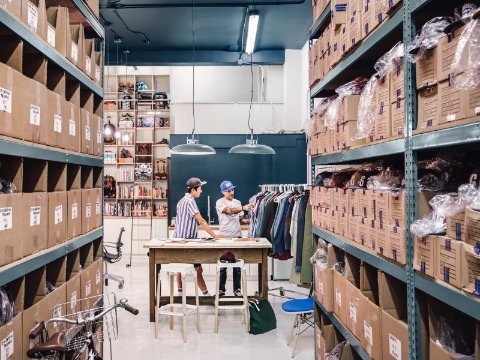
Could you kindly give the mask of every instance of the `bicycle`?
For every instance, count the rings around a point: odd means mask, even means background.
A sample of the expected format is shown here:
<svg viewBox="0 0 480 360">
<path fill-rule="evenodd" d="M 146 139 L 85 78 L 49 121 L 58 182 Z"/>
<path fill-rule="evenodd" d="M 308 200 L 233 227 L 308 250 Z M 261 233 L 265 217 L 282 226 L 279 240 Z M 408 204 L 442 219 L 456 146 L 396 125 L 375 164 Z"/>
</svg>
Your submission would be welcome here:
<svg viewBox="0 0 480 360">
<path fill-rule="evenodd" d="M 71 360 L 78 360 L 87 349 L 87 360 L 103 360 L 96 349 L 104 339 L 104 333 L 107 333 L 110 344 L 110 358 L 112 357 L 111 346 L 112 337 L 116 340 L 118 333 L 117 308 L 123 308 L 134 315 L 140 313 L 137 309 L 127 304 L 128 300 L 124 298 L 117 303 L 115 294 L 111 293 L 89 298 L 76 300 L 65 304 L 57 305 L 53 311 L 54 317 L 48 320 L 40 322 L 35 328 L 30 331 L 30 339 L 34 340 L 39 338 L 40 342 L 27 351 L 26 356 L 33 359 L 58 360 L 68 351 L 75 351 Z M 53 335 L 49 336 L 49 328 L 58 329 Z M 87 309 L 75 312 L 71 310 L 78 307 Z M 63 316 L 61 315 L 63 311 L 67 313 Z"/>
</svg>

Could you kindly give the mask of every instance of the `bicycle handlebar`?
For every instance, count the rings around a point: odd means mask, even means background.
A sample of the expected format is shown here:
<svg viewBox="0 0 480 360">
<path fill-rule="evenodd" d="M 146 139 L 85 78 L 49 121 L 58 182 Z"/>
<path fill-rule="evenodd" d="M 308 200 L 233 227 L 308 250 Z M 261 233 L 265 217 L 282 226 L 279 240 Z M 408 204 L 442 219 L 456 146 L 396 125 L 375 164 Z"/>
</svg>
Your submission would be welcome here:
<svg viewBox="0 0 480 360">
<path fill-rule="evenodd" d="M 45 328 L 46 324 L 53 322 L 61 322 L 70 324 L 75 325 L 82 325 L 86 322 L 92 322 L 97 320 L 103 317 L 104 315 L 113 310 L 120 307 L 133 314 L 138 316 L 139 310 L 127 304 L 128 300 L 125 298 L 120 299 L 119 303 L 110 306 L 104 309 L 100 314 L 96 315 L 85 320 L 80 318 L 76 320 L 72 320 L 67 318 L 53 318 L 43 322 L 43 321 L 38 324 L 34 329 L 30 331 L 30 338 L 35 339 L 41 332 Z"/>
</svg>

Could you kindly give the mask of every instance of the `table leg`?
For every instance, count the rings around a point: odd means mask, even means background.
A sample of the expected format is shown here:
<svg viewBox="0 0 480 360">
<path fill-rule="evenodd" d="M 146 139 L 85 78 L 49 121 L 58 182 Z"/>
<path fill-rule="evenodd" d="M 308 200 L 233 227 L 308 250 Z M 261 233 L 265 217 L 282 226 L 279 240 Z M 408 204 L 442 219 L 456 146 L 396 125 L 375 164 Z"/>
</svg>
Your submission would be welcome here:
<svg viewBox="0 0 480 360">
<path fill-rule="evenodd" d="M 268 249 L 262 249 L 262 266 L 261 279 L 262 283 L 261 288 L 262 286 L 262 290 L 260 293 L 261 299 L 268 299 L 268 258 L 267 253 Z"/>
<path fill-rule="evenodd" d="M 152 248 L 150 249 L 149 264 L 149 289 L 150 321 L 151 322 L 155 321 L 155 255 L 156 249 Z"/>
</svg>

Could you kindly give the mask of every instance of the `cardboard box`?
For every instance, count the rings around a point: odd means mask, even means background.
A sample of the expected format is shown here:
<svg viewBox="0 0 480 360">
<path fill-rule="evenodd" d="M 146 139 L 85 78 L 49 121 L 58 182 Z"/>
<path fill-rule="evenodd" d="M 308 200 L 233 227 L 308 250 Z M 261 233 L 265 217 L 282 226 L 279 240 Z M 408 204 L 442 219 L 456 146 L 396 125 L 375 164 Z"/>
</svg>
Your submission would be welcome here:
<svg viewBox="0 0 480 360">
<path fill-rule="evenodd" d="M 406 263 L 406 229 L 401 227 L 394 226 L 388 225 L 388 240 L 387 247 L 388 251 L 387 253 L 387 257 L 398 263 L 405 265 Z"/>
<path fill-rule="evenodd" d="M 346 298 L 345 302 L 347 309 L 346 322 L 346 326 L 354 336 L 358 339 L 362 338 L 361 337 L 363 326 L 363 316 L 364 310 L 363 308 L 364 304 L 361 297 L 361 293 L 359 289 L 353 284 L 349 281 L 345 279 L 345 288 Z"/>
<path fill-rule="evenodd" d="M 476 89 L 466 91 L 467 99 L 467 100 L 465 104 L 466 107 L 465 112 L 465 117 L 468 118 L 479 116 L 480 116 L 480 87 L 474 88 Z"/>
<path fill-rule="evenodd" d="M 403 0 L 383 0 L 385 5 L 386 11 L 388 13 L 389 13 L 395 8 L 399 5 L 401 5 L 402 1 Z"/>
<path fill-rule="evenodd" d="M 23 246 L 23 256 L 25 257 L 38 252 L 47 248 L 47 230 L 49 219 L 48 212 L 48 193 L 23 193 L 22 197 L 23 207 L 22 214 L 24 215 L 22 220 L 23 234 L 22 238 Z"/>
<path fill-rule="evenodd" d="M 80 152 L 83 153 L 93 155 L 93 142 L 94 136 L 93 132 L 94 124 L 94 119 L 92 114 L 84 109 L 80 108 L 80 133 L 81 143 Z"/>
<path fill-rule="evenodd" d="M 363 21 L 362 13 L 358 11 L 355 15 L 351 15 L 348 22 L 347 26 L 347 30 L 348 42 L 347 50 L 351 49 L 359 44 L 364 38 Z"/>
<path fill-rule="evenodd" d="M 375 122 L 375 139 L 378 140 L 387 139 L 391 137 L 392 133 L 391 124 L 392 126 L 391 111 L 391 104 L 382 101 L 377 103 L 376 107 Z"/>
<path fill-rule="evenodd" d="M 66 310 L 67 306 L 65 304 L 67 300 L 66 296 L 67 290 L 67 285 L 63 284 L 62 286 L 56 288 L 56 289 L 46 296 L 47 305 L 46 306 L 47 319 L 54 317 L 61 317 L 67 315 Z M 49 334 L 53 334 L 62 328 L 54 325 L 57 323 L 48 323 L 47 328 Z M 64 329 L 65 325 L 62 324 Z"/>
<path fill-rule="evenodd" d="M 380 306 L 382 310 L 381 316 L 383 359 L 388 360 L 408 360 L 408 336 L 407 313 L 407 299 L 406 284 L 394 278 L 383 273 L 379 273 L 379 284 Z"/>
<path fill-rule="evenodd" d="M 348 238 L 349 236 L 349 225 L 350 217 L 348 214 L 348 213 L 341 212 L 339 215 L 340 218 L 339 221 L 340 228 L 339 235 L 343 237 L 344 238 Z"/>
<path fill-rule="evenodd" d="M 334 188 L 332 189 L 333 195 L 333 209 L 337 211 L 340 211 L 341 207 L 341 201 L 342 189 L 338 188 Z"/>
<path fill-rule="evenodd" d="M 421 59 L 416 62 L 416 79 L 417 89 L 428 87 L 437 84 L 438 68 L 438 51 L 436 46 L 435 48 L 426 51 L 425 58 Z"/>
<path fill-rule="evenodd" d="M 350 204 L 350 195 L 348 191 L 348 189 L 339 189 L 341 190 L 340 199 L 340 207 L 339 211 L 344 213 L 348 213 L 349 212 Z"/>
<path fill-rule="evenodd" d="M 448 81 L 445 81 L 438 84 L 438 100 L 437 102 L 438 124 L 448 123 L 466 118 L 465 117 L 465 112 L 467 105 L 467 91 L 458 89 Z"/>
<path fill-rule="evenodd" d="M 359 204 L 358 211 L 358 215 L 367 218 L 375 218 L 374 204 L 374 200 L 372 200 L 372 196 L 374 198 L 375 195 L 372 190 L 364 189 L 355 190 L 355 194 L 357 195 L 357 203 Z"/>
<path fill-rule="evenodd" d="M 95 75 L 94 70 L 95 72 L 93 59 L 94 57 L 94 39 L 84 39 L 84 60 L 83 67 L 82 71 L 93 80 L 95 79 Z"/>
<path fill-rule="evenodd" d="M 375 18 L 375 1 L 377 0 L 362 0 L 362 38 L 364 38 L 368 36 L 375 27 L 377 25 L 377 21 Z"/>
<path fill-rule="evenodd" d="M 324 207 L 325 208 L 331 208 L 333 203 L 333 199 L 332 197 L 333 193 L 331 192 L 329 188 L 323 187 L 320 188 L 321 196 L 321 201 L 320 206 Z"/>
<path fill-rule="evenodd" d="M 466 25 L 454 30 L 453 33 L 445 35 L 438 40 L 438 44 L 437 48 L 438 54 L 437 78 L 438 82 L 446 80 L 449 78 L 450 71 L 451 67 L 458 43 L 459 38 Z"/>
<path fill-rule="evenodd" d="M 340 150 L 342 149 L 346 149 L 351 147 L 360 146 L 364 144 L 365 144 L 366 140 L 362 139 L 352 140 L 352 137 L 355 131 L 357 125 L 357 121 L 350 121 L 340 124 L 341 133 L 340 142 Z"/>
<path fill-rule="evenodd" d="M 334 30 L 338 29 L 341 25 L 346 23 L 347 17 L 348 4 L 349 3 L 344 0 L 331 0 L 331 23 Z"/>
<path fill-rule="evenodd" d="M 68 217 L 67 222 L 68 240 L 69 240 L 82 234 L 82 194 L 81 190 L 72 190 L 67 192 L 67 197 Z"/>
<path fill-rule="evenodd" d="M 47 300 L 43 294 L 43 299 L 37 302 L 29 308 L 23 311 L 22 333 L 23 353 L 25 354 L 27 351 L 40 342 L 40 338 L 38 337 L 34 339 L 29 339 L 30 331 L 34 329 L 40 322 L 50 318 L 48 310 L 48 298 Z"/>
<path fill-rule="evenodd" d="M 369 226 L 369 222 L 368 218 L 360 217 L 361 216 L 357 217 L 357 226 L 358 242 L 363 246 L 368 246 L 368 238 Z"/>
<path fill-rule="evenodd" d="M 430 86 L 423 89 L 419 90 L 418 95 L 418 118 L 417 129 L 427 128 L 438 125 L 438 86 Z"/>
<path fill-rule="evenodd" d="M 67 57 L 67 26 L 69 26 L 68 9 L 63 7 L 57 6 L 53 6 L 46 9 L 46 39 L 48 43 L 60 53 L 63 57 Z"/>
<path fill-rule="evenodd" d="M 325 154 L 330 152 L 331 140 L 331 131 L 329 130 L 325 131 L 327 132 L 322 133 L 321 141 L 322 145 L 322 153 Z"/>
<path fill-rule="evenodd" d="M 386 257 L 388 253 L 388 226 L 386 223 L 378 222 L 380 221 L 375 221 L 375 250 L 377 253 Z"/>
<path fill-rule="evenodd" d="M 468 205 L 465 212 L 465 242 L 470 245 L 480 248 L 480 212 L 474 210 Z"/>
<path fill-rule="evenodd" d="M 470 295 L 478 298 L 479 296 L 473 293 L 476 291 L 479 292 L 480 280 L 480 255 L 477 255 L 474 247 L 468 244 L 463 244 L 464 252 L 463 258 L 465 259 L 462 267 L 463 275 L 462 273 L 463 290 Z"/>
<path fill-rule="evenodd" d="M 374 251 L 376 251 L 376 235 L 377 237 L 376 230 L 376 221 L 372 219 L 368 219 L 368 225 L 367 223 L 368 228 L 367 231 L 368 238 L 367 247 L 368 247 Z"/>
<path fill-rule="evenodd" d="M 347 24 L 343 24 L 342 26 L 341 24 L 340 43 L 340 56 L 341 58 L 345 57 L 349 49 L 351 48 L 348 33 L 348 26 Z"/>
<path fill-rule="evenodd" d="M 347 310 L 346 307 L 346 279 L 337 271 L 333 270 L 333 285 L 334 307 L 334 312 L 337 316 L 341 323 L 345 325 L 346 323 Z"/>
<path fill-rule="evenodd" d="M 95 208 L 92 208 L 92 212 L 94 221 L 93 224 L 93 228 L 97 228 L 101 226 L 102 226 L 103 212 L 103 197 L 102 188 L 95 188 L 90 190 L 91 194 L 92 206 Z"/>
<path fill-rule="evenodd" d="M 405 122 L 404 111 L 404 99 L 397 100 L 397 101 L 391 105 L 392 119 L 391 130 L 392 136 L 403 136 L 405 132 L 404 131 Z"/>
<path fill-rule="evenodd" d="M 44 0 L 21 0 L 21 20 L 30 30 L 32 32 L 42 39 L 46 40 L 45 31 L 45 19 L 46 15 L 45 13 L 46 9 Z"/>
<path fill-rule="evenodd" d="M 68 113 L 69 108 L 68 108 L 66 100 L 61 96 L 47 89 L 47 105 L 44 109 L 47 111 L 46 122 L 47 129 L 46 134 L 46 144 L 52 146 L 59 148 L 65 148 L 68 128 L 69 124 Z"/>
<path fill-rule="evenodd" d="M 17 116 L 14 117 L 12 114 L 22 108 L 25 107 L 24 102 L 20 95 L 21 91 L 20 86 L 22 86 L 21 80 L 23 79 L 23 75 L 17 71 L 6 65 L 0 62 L 0 89 L 2 97 L 2 111 L 0 111 L 0 122 L 5 125 L 0 126 L 0 134 L 21 139 L 23 138 L 23 122 L 18 120 Z M 17 88 L 19 93 L 17 97 Z"/>
<path fill-rule="evenodd" d="M 379 221 L 380 222 L 388 222 L 388 215 L 389 203 L 390 193 L 377 192 L 373 192 L 373 196 L 375 196 L 375 219 Z"/>
<path fill-rule="evenodd" d="M 67 304 L 66 313 L 71 314 L 81 311 L 80 301 L 76 301 L 81 299 L 81 273 L 78 273 L 69 280 L 66 284 L 66 300 Z"/>
<path fill-rule="evenodd" d="M 358 232 L 358 228 L 357 221 L 358 217 L 356 216 L 352 216 L 350 213 L 349 218 L 349 228 L 348 226 L 349 234 L 348 239 L 354 242 L 359 243 Z"/>
<path fill-rule="evenodd" d="M 316 134 L 315 137 L 316 144 L 315 145 L 315 155 L 319 155 L 321 152 L 322 147 L 321 140 L 322 139 L 321 134 Z"/>
<path fill-rule="evenodd" d="M 348 211 L 350 215 L 354 216 L 358 214 L 359 213 L 359 209 L 358 196 L 356 192 L 356 190 L 350 189 L 348 189 L 349 200 L 350 210 Z"/>
<path fill-rule="evenodd" d="M 334 248 L 332 244 L 327 244 L 327 268 L 322 271 L 319 270 L 315 264 L 314 267 L 316 268 L 315 273 L 315 292 L 318 300 L 324 307 L 328 312 L 333 312 L 334 306 L 333 276 L 333 272 L 337 272 L 332 268 L 336 262 L 340 261 L 340 253 L 338 248 Z"/>
<path fill-rule="evenodd" d="M 375 0 L 375 16 L 376 26 L 380 25 L 387 17 L 386 13 L 388 8 L 387 7 L 384 0 Z"/>
<path fill-rule="evenodd" d="M 437 279 L 442 282 L 445 282 L 458 288 L 462 288 L 462 281 L 461 277 L 462 271 L 462 263 L 463 243 L 444 236 L 437 236 L 436 243 L 436 268 L 435 270 Z"/>
<path fill-rule="evenodd" d="M 65 132 L 64 141 L 65 139 L 64 148 L 67 150 L 76 152 L 80 152 L 80 111 L 79 107 L 69 102 L 65 102 L 66 110 L 67 125 Z"/>
<path fill-rule="evenodd" d="M 35 143 L 46 144 L 47 126 L 46 127 L 47 115 L 47 91 L 46 87 L 39 83 L 22 75 L 19 76 L 14 73 L 15 95 L 19 101 L 14 100 L 12 109 L 17 122 L 23 122 L 23 140 L 31 141 Z"/>
<path fill-rule="evenodd" d="M 315 358 L 319 360 L 321 359 L 323 360 L 325 355 L 324 350 L 324 348 L 322 348 L 322 344 L 324 347 L 324 342 L 320 328 L 318 322 L 315 326 Z"/>
<path fill-rule="evenodd" d="M 92 194 L 90 189 L 82 189 L 82 209 L 81 213 L 82 219 L 82 233 L 86 233 L 91 231 L 93 229 L 95 221 L 94 217 L 95 208 L 94 199 L 92 199 Z"/>
<path fill-rule="evenodd" d="M 382 359 L 382 338 L 380 322 L 381 316 L 381 309 L 361 293 L 360 298 L 362 303 L 363 313 L 363 324 L 361 324 L 361 333 L 359 339 L 362 347 L 373 360 Z"/>
<path fill-rule="evenodd" d="M 21 1 L 6 1 L 2 3 L 2 7 L 13 16 L 17 19 L 20 20 L 21 18 Z"/>
<path fill-rule="evenodd" d="M 102 86 L 103 72 L 103 56 L 102 52 L 94 52 L 95 61 L 94 68 L 94 79 L 95 83 L 99 86 Z"/>
<path fill-rule="evenodd" d="M 93 115 L 93 132 L 94 136 L 93 143 L 93 154 L 94 156 L 103 157 L 103 119 L 96 115 Z"/>
<path fill-rule="evenodd" d="M 67 207 L 67 191 L 59 191 L 57 192 L 48 193 L 48 233 L 47 248 L 53 247 L 67 240 L 67 218 L 68 214 Z"/>
<path fill-rule="evenodd" d="M 99 264 L 100 260 L 85 269 L 80 273 L 81 285 L 81 289 L 80 291 L 82 299 L 88 299 L 83 301 L 82 306 L 84 310 L 86 306 L 87 307 L 92 307 L 97 300 L 99 295 L 103 292 L 103 285 L 101 272 L 101 266 L 99 269 Z"/>
<path fill-rule="evenodd" d="M 446 236 L 456 240 L 466 241 L 465 230 L 465 210 L 453 216 L 447 216 L 446 221 Z"/>
<path fill-rule="evenodd" d="M 0 197 L 0 212 L 2 216 L 4 224 L 4 230 L 0 232 L 0 266 L 6 265 L 22 258 L 23 256 L 23 248 L 18 243 L 18 239 L 22 239 L 24 230 L 23 223 L 23 210 L 22 193 L 16 194 L 5 194 Z"/>
<path fill-rule="evenodd" d="M 68 32 L 67 39 L 67 59 L 75 65 L 81 70 L 84 65 L 84 29 L 81 23 L 74 25 L 70 25 L 66 32 Z"/>
<path fill-rule="evenodd" d="M 2 353 L 5 357 L 3 358 L 14 360 L 19 360 L 23 359 L 22 332 L 22 328 L 23 312 L 20 311 L 11 321 L 4 325 L 0 327 L 0 342 L 2 346 Z M 4 350 L 6 354 L 3 354 Z"/>
<path fill-rule="evenodd" d="M 330 220 L 329 231 L 336 234 L 340 232 L 340 222 L 339 224 L 340 218 L 340 212 L 335 210 L 330 210 L 329 215 L 330 213 Z"/>
<path fill-rule="evenodd" d="M 339 106 L 339 114 L 341 115 L 340 119 L 340 123 L 344 123 L 350 121 L 356 121 L 358 114 L 358 107 L 360 99 L 360 95 L 348 95 L 343 97 L 341 102 Z"/>
<path fill-rule="evenodd" d="M 422 238 L 415 236 L 414 239 L 414 269 L 418 272 L 425 274 L 431 277 L 436 277 L 435 267 L 436 268 L 436 235 L 429 235 Z"/>
<path fill-rule="evenodd" d="M 321 213 L 321 224 L 323 229 L 329 231 L 330 231 L 330 209 L 326 208 L 322 208 Z"/>
</svg>

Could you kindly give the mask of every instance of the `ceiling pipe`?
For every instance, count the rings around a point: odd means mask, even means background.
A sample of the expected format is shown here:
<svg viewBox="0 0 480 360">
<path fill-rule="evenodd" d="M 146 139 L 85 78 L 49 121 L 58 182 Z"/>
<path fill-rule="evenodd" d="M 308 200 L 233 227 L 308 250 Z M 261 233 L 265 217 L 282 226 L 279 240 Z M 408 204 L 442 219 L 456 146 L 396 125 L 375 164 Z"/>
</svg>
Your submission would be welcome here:
<svg viewBox="0 0 480 360">
<path fill-rule="evenodd" d="M 109 9 L 138 9 L 161 8 L 187 8 L 192 6 L 188 3 L 184 3 L 178 4 L 179 3 L 161 4 L 129 4 L 109 3 L 106 6 L 101 4 L 100 8 Z M 271 6 L 294 5 L 298 5 L 303 4 L 306 0 L 289 0 L 284 2 L 280 1 L 271 2 L 265 1 L 256 1 L 254 6 Z M 233 2 L 231 3 L 209 3 L 197 4 L 194 6 L 198 8 L 205 7 L 247 7 L 251 5 L 249 3 Z"/>
</svg>

